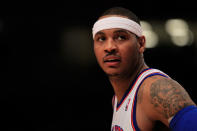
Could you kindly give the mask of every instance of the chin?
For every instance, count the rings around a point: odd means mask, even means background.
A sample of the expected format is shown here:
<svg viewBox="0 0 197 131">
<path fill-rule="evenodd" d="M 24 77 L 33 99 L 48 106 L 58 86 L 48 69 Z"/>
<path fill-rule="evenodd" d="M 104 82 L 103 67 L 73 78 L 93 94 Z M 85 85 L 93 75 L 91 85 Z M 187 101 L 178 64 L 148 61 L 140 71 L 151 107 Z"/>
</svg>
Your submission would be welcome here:
<svg viewBox="0 0 197 131">
<path fill-rule="evenodd" d="M 110 77 L 115 76 L 119 76 L 121 74 L 119 72 L 115 71 L 106 71 L 105 73 Z"/>
<path fill-rule="evenodd" d="M 107 76 L 113 78 L 113 77 L 116 78 L 120 77 L 120 74 L 107 74 Z"/>
</svg>

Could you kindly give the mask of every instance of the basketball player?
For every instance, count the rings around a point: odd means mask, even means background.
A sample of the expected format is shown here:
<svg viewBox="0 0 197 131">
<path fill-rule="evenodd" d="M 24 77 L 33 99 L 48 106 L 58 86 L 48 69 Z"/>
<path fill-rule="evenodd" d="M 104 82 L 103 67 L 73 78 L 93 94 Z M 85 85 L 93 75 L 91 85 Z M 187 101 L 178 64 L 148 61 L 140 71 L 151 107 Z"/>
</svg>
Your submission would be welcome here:
<svg viewBox="0 0 197 131">
<path fill-rule="evenodd" d="M 96 22 L 93 27 L 94 51 L 98 62 L 100 66 L 108 76 L 111 84 L 112 84 L 115 94 L 113 98 L 113 117 L 111 129 L 113 131 L 136 131 L 134 130 L 150 131 L 155 129 L 160 122 L 166 127 L 174 131 L 197 131 L 197 109 L 196 105 L 182 86 L 162 71 L 148 67 L 144 62 L 143 53 L 145 49 L 145 36 L 142 35 L 142 31 L 139 20 L 136 15 L 127 9 L 120 7 L 114 7 L 103 13 Z"/>
</svg>

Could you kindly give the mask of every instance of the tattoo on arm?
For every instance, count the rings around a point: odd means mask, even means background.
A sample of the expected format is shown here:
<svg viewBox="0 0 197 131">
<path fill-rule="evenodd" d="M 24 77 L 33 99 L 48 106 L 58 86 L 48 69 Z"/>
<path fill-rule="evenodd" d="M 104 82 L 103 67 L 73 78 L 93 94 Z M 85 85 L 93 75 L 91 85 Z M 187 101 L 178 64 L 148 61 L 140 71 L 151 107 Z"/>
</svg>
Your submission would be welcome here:
<svg viewBox="0 0 197 131">
<path fill-rule="evenodd" d="M 153 104 L 157 112 L 161 113 L 166 119 L 167 119 L 173 116 L 181 109 L 189 105 L 195 105 L 191 99 L 188 94 L 179 84 L 174 81 L 170 79 L 167 79 L 163 78 L 165 79 L 160 79 L 156 81 L 153 83 L 152 84 L 150 88 L 151 104 Z"/>
</svg>

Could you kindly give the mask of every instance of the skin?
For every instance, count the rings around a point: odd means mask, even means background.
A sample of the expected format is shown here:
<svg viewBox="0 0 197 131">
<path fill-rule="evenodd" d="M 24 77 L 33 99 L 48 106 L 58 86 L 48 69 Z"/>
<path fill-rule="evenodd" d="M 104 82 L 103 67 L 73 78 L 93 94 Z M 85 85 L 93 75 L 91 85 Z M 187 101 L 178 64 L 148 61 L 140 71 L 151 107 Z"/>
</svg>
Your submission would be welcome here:
<svg viewBox="0 0 197 131">
<path fill-rule="evenodd" d="M 121 29 L 117 28 L 108 29 L 97 32 L 94 38 L 94 49 L 95 55 L 100 66 L 103 70 L 108 76 L 118 100 L 119 103 L 126 91 L 129 87 L 131 83 L 135 78 L 143 69 L 148 68 L 144 61 L 143 54 L 145 47 L 145 37 L 136 37 L 136 35 L 126 30 Z M 152 130 L 156 129 L 157 123 L 162 123 L 165 127 L 169 127 L 169 122 L 178 111 L 187 106 L 196 104 L 191 100 L 188 94 L 180 84 L 175 81 L 171 79 L 160 76 L 153 76 L 146 79 L 140 87 L 137 96 L 137 107 L 136 115 L 137 123 L 140 129 L 146 131 Z M 113 62 L 105 61 L 111 59 L 118 59 L 118 61 Z M 106 17 L 115 16 L 113 15 L 108 15 L 100 18 L 101 19 Z"/>
</svg>

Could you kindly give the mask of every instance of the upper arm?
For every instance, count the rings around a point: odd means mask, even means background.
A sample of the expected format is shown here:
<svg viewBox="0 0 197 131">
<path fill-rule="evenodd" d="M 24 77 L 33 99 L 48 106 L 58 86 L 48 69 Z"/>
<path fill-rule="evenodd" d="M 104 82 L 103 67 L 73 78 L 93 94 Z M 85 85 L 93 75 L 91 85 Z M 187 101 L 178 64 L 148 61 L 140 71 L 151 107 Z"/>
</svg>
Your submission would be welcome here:
<svg viewBox="0 0 197 131">
<path fill-rule="evenodd" d="M 191 99 L 187 92 L 186 91 L 180 84 L 173 80 L 169 78 L 159 77 L 159 79 L 157 79 L 151 83 L 148 89 L 149 89 L 149 102 L 150 106 L 154 111 L 157 114 L 153 116 L 158 118 L 157 119 L 161 121 L 168 126 L 169 122 L 170 119 L 179 111 L 183 108 L 188 106 L 191 105 L 195 105 L 195 104 Z"/>
<path fill-rule="evenodd" d="M 146 109 L 144 111 L 147 117 L 154 122 L 158 120 L 165 124 L 167 126 L 169 126 L 169 120 L 179 111 L 183 108 L 188 106 L 191 105 L 195 105 L 186 91 L 180 84 L 173 80 L 169 78 L 167 78 L 160 76 L 154 76 L 150 77 L 146 80 L 144 82 L 140 88 L 138 94 L 138 104 L 142 109 Z"/>
</svg>

